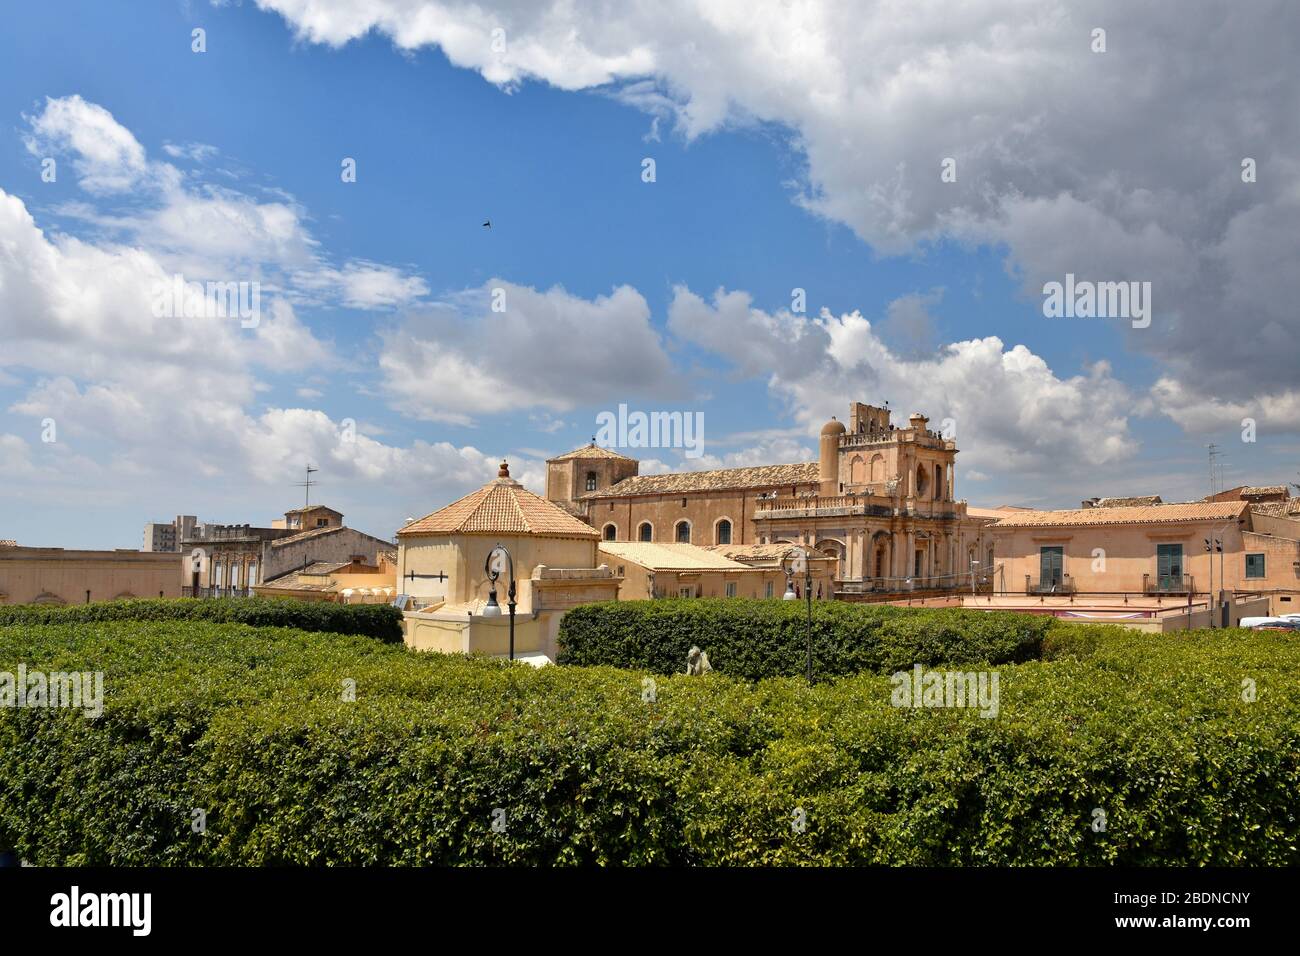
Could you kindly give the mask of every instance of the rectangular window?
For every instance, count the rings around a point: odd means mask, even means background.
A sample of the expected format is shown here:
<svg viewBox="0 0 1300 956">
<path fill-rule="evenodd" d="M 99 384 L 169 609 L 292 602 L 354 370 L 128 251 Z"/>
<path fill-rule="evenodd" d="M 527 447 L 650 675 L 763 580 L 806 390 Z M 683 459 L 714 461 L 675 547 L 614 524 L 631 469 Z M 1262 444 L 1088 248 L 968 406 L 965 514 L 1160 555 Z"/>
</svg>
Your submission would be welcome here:
<svg viewBox="0 0 1300 956">
<path fill-rule="evenodd" d="M 1171 590 L 1183 587 L 1183 548 L 1181 544 L 1159 544 L 1157 548 L 1157 581 L 1159 590 Z"/>
<path fill-rule="evenodd" d="M 693 595 L 691 587 L 680 587 L 679 590 L 679 598 L 691 598 Z"/>
<path fill-rule="evenodd" d="M 765 598 L 772 598 L 774 595 L 774 583 L 771 581 L 767 581 L 765 588 Z"/>
<path fill-rule="evenodd" d="M 1040 586 L 1049 587 L 1060 586 L 1063 582 L 1063 546 L 1040 547 Z"/>
<path fill-rule="evenodd" d="M 1263 578 L 1266 576 L 1265 571 L 1265 555 L 1261 553 L 1246 555 L 1246 569 L 1245 574 L 1246 578 Z"/>
<path fill-rule="evenodd" d="M 736 597 L 737 590 L 737 586 L 735 582 L 726 582 L 726 597 Z"/>
</svg>

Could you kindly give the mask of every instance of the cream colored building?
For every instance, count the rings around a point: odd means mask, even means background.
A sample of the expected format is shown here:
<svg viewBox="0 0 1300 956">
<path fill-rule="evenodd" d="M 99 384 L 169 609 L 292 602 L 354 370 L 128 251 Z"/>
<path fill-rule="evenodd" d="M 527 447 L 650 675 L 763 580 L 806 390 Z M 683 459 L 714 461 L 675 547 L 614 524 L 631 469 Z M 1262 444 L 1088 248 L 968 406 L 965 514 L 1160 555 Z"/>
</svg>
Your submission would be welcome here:
<svg viewBox="0 0 1300 956">
<path fill-rule="evenodd" d="M 513 559 L 517 593 L 515 650 L 518 656 L 555 660 L 560 616 L 569 608 L 586 602 L 617 599 L 620 579 L 597 558 L 598 532 L 545 499 L 530 492 L 509 476 L 508 464 L 502 463 L 498 478 L 469 495 L 404 527 L 398 532 L 397 583 L 409 600 L 405 620 L 407 644 L 415 649 L 500 656 L 507 653 L 509 620 L 507 614 L 509 580 L 503 576 L 496 588 L 501 617 L 484 616 L 491 586 L 485 567 L 488 554 L 497 546 L 505 547 Z"/>
<path fill-rule="evenodd" d="M 990 540 L 985 531 L 994 518 L 969 514 L 966 501 L 955 498 L 955 442 L 930 428 L 926 416 L 914 412 L 904 427 L 893 424 L 890 409 L 853 403 L 846 424 L 833 419 L 821 430 L 818 462 L 641 476 L 637 460 L 593 444 L 548 460 L 547 497 L 597 529 L 604 541 L 702 545 L 777 544 L 811 546 L 835 557 L 835 591 L 843 597 L 863 592 L 969 588 L 973 569 L 986 568 Z"/>
<path fill-rule="evenodd" d="M 621 600 L 639 600 L 653 598 L 783 598 L 788 578 L 781 566 L 781 559 L 792 550 L 788 545 L 725 545 L 706 548 L 688 544 L 648 542 L 600 542 L 600 558 L 624 580 L 618 594 Z M 817 599 L 833 597 L 834 558 L 818 554 L 812 558 L 813 594 Z M 796 577 L 796 590 L 801 594 L 806 578 L 801 574 Z"/>
<path fill-rule="evenodd" d="M 130 598 L 180 597 L 181 589 L 176 573 L 176 554 L 163 552 L 71 550 L 56 548 L 21 547 L 12 542 L 0 543 L 0 604 L 72 604 Z"/>
<path fill-rule="evenodd" d="M 1267 596 L 1272 613 L 1300 612 L 1300 515 L 1286 511 L 1286 501 L 1273 509 L 1240 499 L 1114 507 L 1092 506 L 1077 510 L 1012 512 L 992 526 L 1000 575 L 996 588 L 1004 593 L 1047 596 L 1079 604 L 1080 597 L 1142 600 L 1162 606 L 1205 605 L 1222 593 Z M 1206 552 L 1206 539 L 1222 543 L 1222 551 Z"/>
</svg>

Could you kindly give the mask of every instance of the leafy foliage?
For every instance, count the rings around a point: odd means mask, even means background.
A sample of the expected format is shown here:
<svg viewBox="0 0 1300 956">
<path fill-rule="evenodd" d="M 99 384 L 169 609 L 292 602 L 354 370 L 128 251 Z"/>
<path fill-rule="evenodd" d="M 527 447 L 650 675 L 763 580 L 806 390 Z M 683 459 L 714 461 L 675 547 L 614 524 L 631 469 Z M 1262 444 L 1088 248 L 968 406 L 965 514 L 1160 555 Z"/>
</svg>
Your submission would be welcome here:
<svg viewBox="0 0 1300 956">
<path fill-rule="evenodd" d="M 451 655 L 419 654 L 359 637 L 192 621 L 134 621 L 0 627 L 0 669 L 104 670 L 106 710 L 96 720 L 68 710 L 0 710 L 0 842 L 37 864 L 124 865 L 592 864 L 1293 865 L 1300 863 L 1300 642 L 1282 632 L 1202 631 L 1162 637 L 1097 626 L 1053 625 L 1051 659 L 1000 667 L 1000 716 L 986 720 L 970 709 L 895 709 L 888 677 L 863 673 L 810 687 L 800 679 L 774 678 L 751 684 L 727 675 L 653 677 L 654 693 L 644 694 L 646 673 L 602 667 L 531 667 Z M 207 833 L 191 832 L 193 809 L 206 810 Z M 1242 698 L 1245 678 L 1256 683 L 1253 703 Z M 355 702 L 341 692 L 344 680 L 355 681 Z"/>
<path fill-rule="evenodd" d="M 559 663 L 645 669 L 664 674 L 683 671 L 688 650 L 695 645 L 706 651 L 715 670 L 752 680 L 805 674 L 807 651 L 807 609 L 805 603 L 731 598 L 602 602 L 571 609 L 561 621 Z M 813 603 L 813 651 L 815 676 L 820 679 L 862 672 L 889 673 L 921 664 L 1010 663 L 1036 658 L 1052 618 L 1000 612 L 910 608 L 822 601 Z"/>
<path fill-rule="evenodd" d="M 23 623 L 81 623 L 122 620 L 151 621 L 186 620 L 238 623 L 259 627 L 291 627 L 303 630 L 365 635 L 388 643 L 402 643 L 402 613 L 390 605 L 347 605 L 290 599 L 253 597 L 220 599 L 131 599 L 62 606 L 40 605 L 20 605 L 0 606 L 0 625 Z"/>
</svg>

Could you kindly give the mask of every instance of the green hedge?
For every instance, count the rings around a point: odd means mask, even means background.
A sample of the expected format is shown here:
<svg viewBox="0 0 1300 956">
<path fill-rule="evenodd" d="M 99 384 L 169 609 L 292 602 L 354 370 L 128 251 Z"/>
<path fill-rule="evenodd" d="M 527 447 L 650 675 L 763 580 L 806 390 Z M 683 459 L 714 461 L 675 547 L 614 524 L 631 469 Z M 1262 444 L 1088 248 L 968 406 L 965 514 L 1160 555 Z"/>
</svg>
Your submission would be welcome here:
<svg viewBox="0 0 1300 956">
<path fill-rule="evenodd" d="M 94 721 L 70 711 L 0 710 L 0 842 L 36 864 L 125 865 L 525 864 L 1294 865 L 1300 862 L 1300 643 L 1288 634 L 1218 630 L 1155 637 L 1114 628 L 1059 625 L 1052 631 L 1052 659 L 1000 667 L 1000 716 L 985 720 L 972 711 L 894 709 L 889 678 L 866 673 L 811 687 L 788 677 L 749 683 L 723 675 L 655 677 L 610 668 L 530 667 L 451 655 L 421 654 L 355 637 L 193 622 L 109 622 L 77 625 L 0 627 L 0 668 L 99 669 L 106 673 L 106 712 Z M 207 833 L 191 832 L 192 809 L 206 809 Z M 355 681 L 356 701 L 342 700 L 343 680 Z M 1244 679 L 1255 681 L 1257 699 L 1242 700 Z"/>
<path fill-rule="evenodd" d="M 605 602 L 581 606 L 566 613 L 561 622 L 559 663 L 644 669 L 664 674 L 684 672 L 688 650 L 694 645 L 704 649 L 716 671 L 753 680 L 777 676 L 794 676 L 806 673 L 807 607 L 803 602 L 729 598 Z M 816 600 L 813 604 L 813 649 L 815 678 L 822 679 L 861 672 L 890 673 L 919 664 L 1009 663 L 1037 658 L 1043 639 L 1054 622 L 1051 617 L 997 612 L 910 608 Z"/>
<path fill-rule="evenodd" d="M 246 624 L 259 627 L 290 627 L 303 630 L 363 635 L 390 643 L 401 643 L 403 639 L 402 613 L 390 605 L 347 605 L 276 598 L 272 599 L 255 597 L 220 599 L 134 599 L 61 606 L 41 605 L 0 606 L 0 625 L 27 623 L 82 623 L 121 620 L 155 621 L 188 620 Z"/>
</svg>

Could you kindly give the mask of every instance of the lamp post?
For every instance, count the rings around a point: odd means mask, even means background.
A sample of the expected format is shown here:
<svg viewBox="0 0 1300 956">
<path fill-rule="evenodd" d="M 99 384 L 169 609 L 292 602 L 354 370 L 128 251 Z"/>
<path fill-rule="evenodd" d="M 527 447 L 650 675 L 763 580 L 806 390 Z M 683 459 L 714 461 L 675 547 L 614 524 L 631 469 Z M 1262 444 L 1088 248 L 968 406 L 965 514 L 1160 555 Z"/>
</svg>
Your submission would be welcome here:
<svg viewBox="0 0 1300 956">
<path fill-rule="evenodd" d="M 515 639 L 516 595 L 516 584 L 512 558 L 508 550 L 498 544 L 489 553 L 485 562 L 485 570 L 490 582 L 489 600 L 482 613 L 484 617 L 497 617 L 502 614 L 497 598 L 496 583 L 501 573 L 508 573 L 509 583 L 507 592 L 509 617 L 509 660 L 514 661 Z"/>
<path fill-rule="evenodd" d="M 1208 556 L 1209 572 L 1210 581 L 1207 608 L 1209 612 L 1209 624 L 1210 628 L 1214 628 L 1215 609 L 1217 604 L 1214 592 L 1214 546 L 1211 538 L 1203 538 L 1204 546 Z"/>
<path fill-rule="evenodd" d="M 787 589 L 782 600 L 796 600 L 798 595 L 794 592 L 793 579 L 795 574 L 802 572 L 804 576 L 804 589 L 807 609 L 806 630 L 806 678 L 811 685 L 813 678 L 812 618 L 812 579 L 811 566 L 807 550 L 801 547 L 794 547 L 786 554 L 782 561 L 782 568 L 787 577 Z"/>
</svg>

